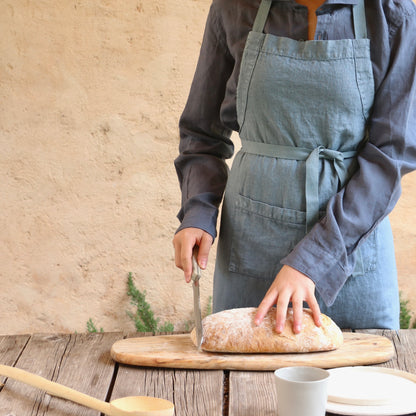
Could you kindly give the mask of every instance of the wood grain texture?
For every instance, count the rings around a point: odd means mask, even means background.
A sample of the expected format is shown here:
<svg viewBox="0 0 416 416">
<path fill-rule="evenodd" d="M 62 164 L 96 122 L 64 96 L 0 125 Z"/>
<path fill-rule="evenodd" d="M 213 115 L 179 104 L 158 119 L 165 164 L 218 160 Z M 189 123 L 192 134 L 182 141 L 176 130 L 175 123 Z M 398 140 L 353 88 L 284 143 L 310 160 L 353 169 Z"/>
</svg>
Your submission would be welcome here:
<svg viewBox="0 0 416 416">
<path fill-rule="evenodd" d="M 224 403 L 223 389 L 224 377 L 223 371 L 199 371 L 175 369 L 147 368 L 139 368 L 135 366 L 116 365 L 117 372 L 110 400 L 114 400 L 122 397 L 143 395 L 163 398 L 174 402 L 176 416 L 182 415 L 186 416 L 203 415 L 222 416 Z M 147 337 L 153 337 L 151 333 L 141 333 L 140 336 Z M 137 333 L 127 334 L 127 338 L 137 337 Z M 160 337 L 166 334 L 160 333 Z"/>
<path fill-rule="evenodd" d="M 357 330 L 356 333 L 364 333 L 362 332 L 388 337 L 394 345 L 395 353 L 394 357 L 389 361 L 379 365 L 385 367 L 399 369 L 415 374 L 416 374 L 416 337 L 414 336 L 414 332 L 406 330 L 393 331 L 387 330 Z"/>
<path fill-rule="evenodd" d="M 120 333 L 107 334 L 44 335 L 34 335 L 30 339 L 16 363 L 17 367 L 72 388 L 105 401 L 114 371 L 114 364 L 109 354 L 110 347 L 115 340 L 120 338 Z M 98 412 L 64 400 L 53 397 L 37 389 L 14 380 L 8 378 L 0 396 L 0 415 L 42 415 L 65 416 L 72 414 L 83 416 L 98 415 Z"/>
<path fill-rule="evenodd" d="M 270 371 L 280 367 L 299 365 L 305 365 L 329 368 L 342 366 L 375 364 L 387 361 L 394 355 L 394 348 L 392 342 L 387 338 L 379 335 L 346 333 L 344 343 L 339 349 L 327 352 L 288 354 L 230 354 L 210 353 L 196 350 L 188 334 L 149 337 L 143 338 L 129 338 L 118 341 L 112 346 L 111 352 L 113 359 L 121 363 L 140 366 L 192 369 L 217 369 L 259 371 Z"/>
<path fill-rule="evenodd" d="M 62 357 L 68 342 L 68 337 L 63 337 L 52 335 L 36 335 L 31 337 L 15 366 L 49 379 L 53 379 L 54 372 L 57 365 L 57 357 Z M 29 415 L 33 414 L 33 409 L 41 409 L 45 411 L 47 407 L 45 404 L 48 400 L 43 392 L 14 380 L 8 379 L 1 393 L 0 400 L 0 414 L 5 415 L 11 414 L 20 415 Z"/>
<path fill-rule="evenodd" d="M 63 356 L 60 361 L 59 368 L 54 379 L 54 381 L 77 390 L 101 400 L 106 400 L 108 392 L 114 373 L 114 363 L 109 353 L 111 344 L 118 337 L 119 339 L 122 333 L 107 333 L 105 334 L 79 334 L 72 336 Z M 78 405 L 68 401 L 52 397 L 48 408 L 54 407 L 53 416 L 82 415 L 98 415 L 99 412 Z"/>
<path fill-rule="evenodd" d="M 273 372 L 238 372 L 234 371 L 230 373 L 229 389 L 230 393 L 229 410 L 229 416 L 277 416 L 277 392 L 275 386 L 274 376 Z"/>
<path fill-rule="evenodd" d="M 210 416 L 276 416 L 277 397 L 272 371 L 254 371 L 192 370 L 169 368 L 141 367 L 118 364 L 110 359 L 110 350 L 112 345 L 124 336 L 119 333 L 100 334 L 53 335 L 14 336 L 0 337 L 0 363 L 22 368 L 101 399 L 107 396 L 107 401 L 123 397 L 142 394 L 165 398 L 174 402 L 177 416 L 205 415 Z M 0 416 L 46 416 L 99 415 L 99 413 L 75 404 L 51 397 L 44 393 L 8 378 L 5 387 L 0 388 Z M 354 346 L 364 338 L 362 332 L 391 339 L 397 354 L 388 362 L 377 365 L 416 373 L 416 330 L 391 331 L 367 330 L 356 334 L 345 334 Z M 130 334 L 131 338 L 144 334 Z M 376 344 L 371 351 L 376 352 L 378 348 Z"/>
<path fill-rule="evenodd" d="M 0 336 L 0 363 L 13 366 L 15 364 L 26 345 L 31 335 L 17 335 L 15 336 Z M 3 384 L 5 380 L 5 377 L 0 377 L 0 383 Z"/>
<path fill-rule="evenodd" d="M 121 365 L 120 364 L 112 395 L 111 400 L 128 396 L 144 395 L 163 398 L 174 402 L 175 406 L 175 415 L 199 415 L 222 416 L 223 398 L 222 390 L 223 378 L 223 371 L 207 371 L 147 368 L 143 368 Z"/>
</svg>

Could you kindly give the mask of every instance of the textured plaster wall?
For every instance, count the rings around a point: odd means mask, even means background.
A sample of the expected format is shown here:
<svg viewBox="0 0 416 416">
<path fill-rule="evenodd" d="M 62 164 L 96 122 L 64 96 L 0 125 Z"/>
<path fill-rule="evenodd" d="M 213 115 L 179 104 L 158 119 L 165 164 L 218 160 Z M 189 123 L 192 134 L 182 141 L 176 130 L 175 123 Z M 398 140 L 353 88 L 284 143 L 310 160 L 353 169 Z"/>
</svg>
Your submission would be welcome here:
<svg viewBox="0 0 416 416">
<path fill-rule="evenodd" d="M 162 322 L 169 319 L 180 330 L 192 317 L 192 289 L 184 283 L 181 272 L 174 267 L 171 239 L 177 226 L 176 214 L 181 200 L 172 162 L 177 153 L 178 138 L 177 123 L 188 93 L 197 57 L 210 0 L 166 0 L 159 2 L 148 0 L 36 0 L 1 0 L 0 5 L 0 145 L 0 334 L 51 331 L 84 331 L 89 318 L 107 331 L 135 329 L 125 311 L 130 308 L 126 290 L 127 273 L 132 272 L 138 289 L 147 290 L 147 299 Z M 405 180 L 405 192 L 394 218 L 401 286 L 408 295 L 416 292 L 414 211 L 416 180 L 414 175 Z M 204 309 L 207 305 L 212 283 L 213 255 L 202 284 Z"/>
</svg>

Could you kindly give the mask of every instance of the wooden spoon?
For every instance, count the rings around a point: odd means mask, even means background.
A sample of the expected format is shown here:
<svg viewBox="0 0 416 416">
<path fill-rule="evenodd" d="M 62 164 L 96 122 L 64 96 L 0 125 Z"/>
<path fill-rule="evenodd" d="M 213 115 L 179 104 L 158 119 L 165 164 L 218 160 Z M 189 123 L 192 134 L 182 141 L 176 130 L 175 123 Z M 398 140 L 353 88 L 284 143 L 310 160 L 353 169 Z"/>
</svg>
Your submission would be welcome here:
<svg viewBox="0 0 416 416">
<path fill-rule="evenodd" d="M 66 399 L 92 409 L 97 410 L 107 415 L 114 416 L 170 416 L 174 414 L 174 405 L 170 401 L 158 398 L 143 396 L 135 396 L 116 399 L 109 403 L 97 399 L 42 377 L 14 367 L 0 365 L 0 375 L 8 377 L 43 390 L 49 394 L 58 397 Z"/>
</svg>

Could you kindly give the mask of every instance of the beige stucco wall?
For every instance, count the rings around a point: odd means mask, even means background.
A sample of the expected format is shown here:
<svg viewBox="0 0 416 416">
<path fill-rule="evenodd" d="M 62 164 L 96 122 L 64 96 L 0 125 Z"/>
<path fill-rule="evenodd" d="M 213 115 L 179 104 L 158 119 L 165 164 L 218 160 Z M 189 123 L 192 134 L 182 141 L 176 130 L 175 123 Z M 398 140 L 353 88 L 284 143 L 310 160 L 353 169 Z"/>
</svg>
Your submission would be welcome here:
<svg viewBox="0 0 416 416">
<path fill-rule="evenodd" d="M 133 324 L 125 314 L 130 305 L 126 293 L 127 272 L 132 272 L 137 286 L 147 291 L 147 298 L 159 318 L 173 322 L 176 329 L 183 329 L 186 322 L 192 318 L 192 289 L 184 283 L 181 272 L 174 267 L 171 239 L 177 224 L 176 215 L 180 199 L 175 171 L 172 164 L 178 145 L 177 122 L 187 96 L 197 57 L 210 0 L 165 0 L 158 2 L 147 0 L 36 0 L 1 0 L 0 5 L 0 145 L 0 334 L 48 331 L 84 331 L 89 317 L 106 330 L 133 330 Z M 394 218 L 401 286 L 408 293 L 416 290 L 415 258 L 416 234 L 413 222 L 416 184 L 416 176 L 410 176 L 405 182 L 405 193 Z M 202 284 L 204 308 L 212 286 L 213 256 Z"/>
</svg>

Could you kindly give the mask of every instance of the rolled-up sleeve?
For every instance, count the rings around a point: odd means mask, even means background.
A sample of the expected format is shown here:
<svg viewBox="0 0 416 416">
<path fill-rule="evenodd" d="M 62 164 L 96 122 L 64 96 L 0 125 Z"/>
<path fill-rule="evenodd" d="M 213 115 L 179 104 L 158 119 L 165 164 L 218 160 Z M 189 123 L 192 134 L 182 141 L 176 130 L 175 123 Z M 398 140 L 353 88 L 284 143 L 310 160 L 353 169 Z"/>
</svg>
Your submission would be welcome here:
<svg viewBox="0 0 416 416">
<path fill-rule="evenodd" d="M 329 201 L 325 215 L 308 234 L 282 262 L 291 266 L 307 275 L 315 282 L 317 290 L 327 305 L 331 305 L 354 268 L 356 250 L 379 223 L 392 211 L 401 194 L 401 179 L 403 175 L 416 169 L 416 18 L 415 7 L 409 7 L 405 12 L 405 17 L 398 26 L 389 29 L 389 44 L 382 59 L 383 67 L 375 67 L 375 71 L 383 72 L 383 76 L 377 87 L 373 109 L 369 122 L 369 139 L 360 152 L 358 158 L 359 168 L 347 184 Z"/>
<path fill-rule="evenodd" d="M 234 149 L 231 139 L 231 130 L 222 123 L 220 113 L 226 90 L 227 82 L 234 68 L 234 61 L 227 48 L 221 21 L 216 9 L 214 1 L 209 12 L 197 66 L 186 105 L 179 122 L 180 139 L 179 150 L 180 154 L 175 160 L 175 166 L 182 191 L 182 202 L 178 217 L 181 222 L 178 231 L 184 228 L 193 227 L 205 230 L 215 238 L 218 210 L 228 177 L 228 168 L 224 160 L 232 156 Z"/>
</svg>

